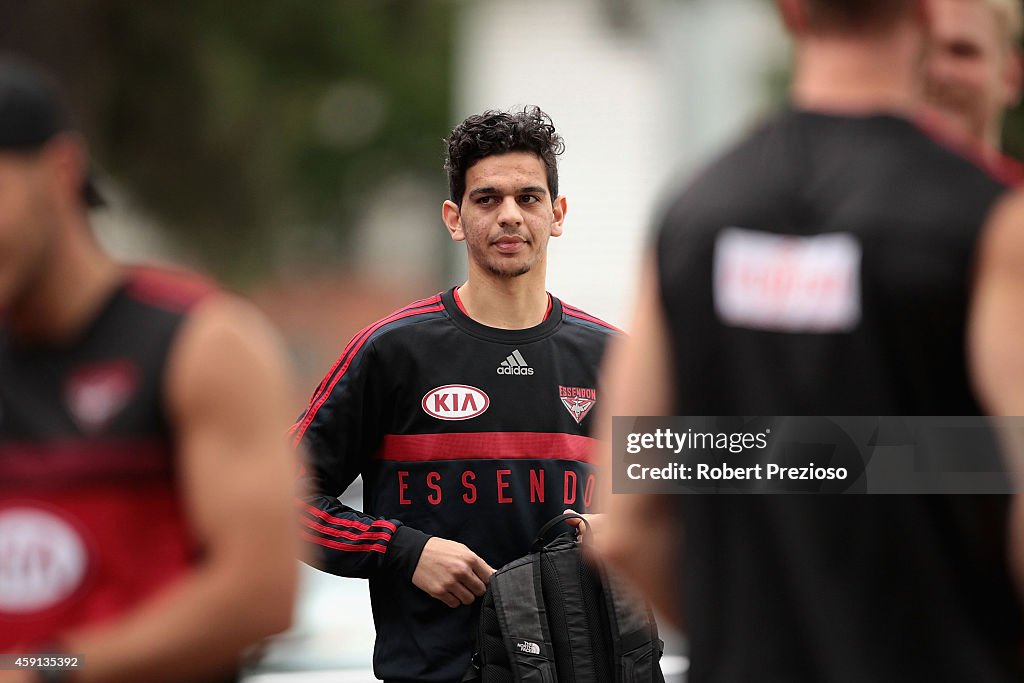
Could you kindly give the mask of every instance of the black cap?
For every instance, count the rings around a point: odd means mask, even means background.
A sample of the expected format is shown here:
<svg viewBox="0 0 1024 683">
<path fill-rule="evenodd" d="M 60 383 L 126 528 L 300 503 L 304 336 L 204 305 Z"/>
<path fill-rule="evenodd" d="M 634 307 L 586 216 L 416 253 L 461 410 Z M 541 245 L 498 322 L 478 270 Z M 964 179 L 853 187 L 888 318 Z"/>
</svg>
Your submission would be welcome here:
<svg viewBox="0 0 1024 683">
<path fill-rule="evenodd" d="M 10 58 L 0 58 L 0 151 L 29 151 L 37 149 L 57 134 L 74 129 L 68 110 L 63 104 L 59 92 L 47 76 L 31 66 Z M 83 184 L 83 199 L 89 207 L 102 206 L 104 202 L 96 187 L 91 171 Z"/>
</svg>

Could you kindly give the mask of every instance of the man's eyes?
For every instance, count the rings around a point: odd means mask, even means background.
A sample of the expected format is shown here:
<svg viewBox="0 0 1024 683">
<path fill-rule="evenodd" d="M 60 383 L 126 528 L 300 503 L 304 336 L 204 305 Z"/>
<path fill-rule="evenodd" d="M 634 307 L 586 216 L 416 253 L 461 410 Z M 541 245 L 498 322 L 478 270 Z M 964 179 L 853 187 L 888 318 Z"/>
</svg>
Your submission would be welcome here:
<svg viewBox="0 0 1024 683">
<path fill-rule="evenodd" d="M 481 196 L 475 201 L 479 205 L 487 206 L 499 204 L 502 198 L 495 196 Z M 516 198 L 520 204 L 533 204 L 538 202 L 541 200 L 535 195 L 522 195 Z"/>
</svg>

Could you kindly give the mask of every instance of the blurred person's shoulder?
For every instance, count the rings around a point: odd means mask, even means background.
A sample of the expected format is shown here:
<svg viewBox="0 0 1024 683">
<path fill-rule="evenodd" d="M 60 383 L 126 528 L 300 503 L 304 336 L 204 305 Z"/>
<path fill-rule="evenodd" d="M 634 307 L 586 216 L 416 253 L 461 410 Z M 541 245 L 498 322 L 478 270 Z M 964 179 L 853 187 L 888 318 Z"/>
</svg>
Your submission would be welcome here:
<svg viewBox="0 0 1024 683">
<path fill-rule="evenodd" d="M 141 304 L 173 313 L 186 313 L 202 302 L 216 296 L 223 295 L 222 289 L 211 279 L 192 271 L 167 265 L 146 264 L 128 266 L 124 289 L 128 297 Z"/>
<path fill-rule="evenodd" d="M 937 174 L 960 175 L 960 179 L 1003 189 L 1019 186 L 1024 178 L 1024 165 L 1000 153 L 993 158 L 987 158 L 982 148 L 968 142 L 951 133 L 936 119 L 923 112 L 912 119 L 911 123 L 917 135 L 912 140 L 917 143 L 916 151 L 921 154 L 926 168 Z"/>
<path fill-rule="evenodd" d="M 881 209 L 928 216 L 941 211 L 942 206 L 974 197 L 985 204 L 1012 185 L 1011 173 L 958 146 L 927 121 L 891 113 L 844 114 L 802 110 L 788 105 L 760 123 L 695 176 L 693 180 L 674 195 L 659 225 L 659 239 L 682 234 L 687 239 L 710 237 L 724 225 L 759 225 L 769 217 L 784 222 L 798 207 L 839 207 L 852 196 L 858 202 L 872 201 Z"/>
</svg>

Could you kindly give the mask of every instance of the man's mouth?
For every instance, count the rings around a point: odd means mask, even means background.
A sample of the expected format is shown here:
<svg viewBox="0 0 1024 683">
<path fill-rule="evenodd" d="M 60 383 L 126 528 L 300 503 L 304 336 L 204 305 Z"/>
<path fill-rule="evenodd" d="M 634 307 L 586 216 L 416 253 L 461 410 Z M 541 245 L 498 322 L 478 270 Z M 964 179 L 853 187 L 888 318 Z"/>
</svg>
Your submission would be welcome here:
<svg viewBox="0 0 1024 683">
<path fill-rule="evenodd" d="M 515 253 L 521 250 L 526 245 L 526 241 L 522 238 L 518 236 L 502 236 L 493 242 L 493 244 L 501 253 Z"/>
</svg>

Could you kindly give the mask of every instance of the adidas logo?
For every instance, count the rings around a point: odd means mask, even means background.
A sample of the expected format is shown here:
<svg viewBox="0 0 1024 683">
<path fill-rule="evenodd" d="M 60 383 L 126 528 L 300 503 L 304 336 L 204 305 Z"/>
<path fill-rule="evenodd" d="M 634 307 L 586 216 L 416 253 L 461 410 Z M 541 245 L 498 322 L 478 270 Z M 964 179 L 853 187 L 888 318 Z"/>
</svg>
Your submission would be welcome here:
<svg viewBox="0 0 1024 683">
<path fill-rule="evenodd" d="M 497 374 L 502 375 L 512 375 L 529 376 L 534 374 L 534 370 L 527 363 L 518 349 L 512 352 L 497 368 Z"/>
</svg>

